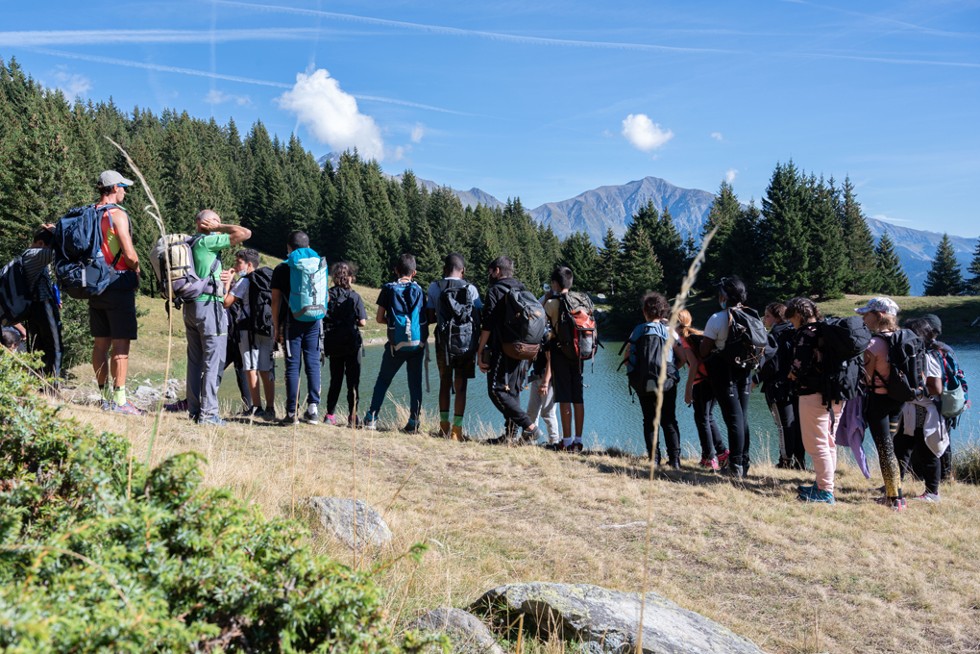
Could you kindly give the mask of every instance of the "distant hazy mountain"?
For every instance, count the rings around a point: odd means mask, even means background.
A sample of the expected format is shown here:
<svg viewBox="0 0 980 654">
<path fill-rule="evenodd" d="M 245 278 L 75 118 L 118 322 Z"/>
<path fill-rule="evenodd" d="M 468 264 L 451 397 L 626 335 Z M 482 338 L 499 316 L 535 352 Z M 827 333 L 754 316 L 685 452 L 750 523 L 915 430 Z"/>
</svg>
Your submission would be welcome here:
<svg viewBox="0 0 980 654">
<path fill-rule="evenodd" d="M 654 176 L 616 186 L 604 186 L 584 192 L 570 199 L 546 203 L 529 211 L 539 223 L 550 226 L 560 238 L 575 232 L 587 232 L 595 243 L 600 243 L 609 227 L 619 238 L 623 235 L 634 214 L 651 199 L 658 211 L 669 209 L 675 225 L 683 238 L 691 235 L 698 239 L 715 197 L 714 193 L 697 189 L 683 189 Z M 913 229 L 869 218 L 868 224 L 876 240 L 886 231 L 895 244 L 896 251 L 909 278 L 913 294 L 921 294 L 928 271 L 943 234 Z M 453 190 L 464 206 L 482 205 L 493 207 L 503 206 L 503 202 L 477 187 L 466 191 Z M 951 241 L 965 276 L 977 244 L 977 239 L 950 236 Z M 435 182 L 419 178 L 419 184 L 431 191 L 441 186 Z M 320 159 L 321 167 L 328 158 L 336 166 L 340 156 L 331 153 Z"/>
</svg>

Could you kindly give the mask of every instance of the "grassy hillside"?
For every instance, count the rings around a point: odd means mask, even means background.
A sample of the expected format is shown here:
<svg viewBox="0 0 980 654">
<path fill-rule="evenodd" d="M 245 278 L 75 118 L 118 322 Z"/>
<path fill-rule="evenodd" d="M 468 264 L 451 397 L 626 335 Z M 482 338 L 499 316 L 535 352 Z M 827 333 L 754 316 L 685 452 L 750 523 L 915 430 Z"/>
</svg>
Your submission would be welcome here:
<svg viewBox="0 0 980 654">
<path fill-rule="evenodd" d="M 319 531 L 311 546 L 360 568 L 386 565 L 379 582 L 390 591 L 386 599 L 389 619 L 396 622 L 437 605 L 465 606 L 496 584 L 534 580 L 591 583 L 629 591 L 654 590 L 755 640 L 766 651 L 790 654 L 826 652 L 975 652 L 980 639 L 980 544 L 973 519 L 980 509 L 980 487 L 962 484 L 945 485 L 941 505 L 911 503 L 907 512 L 898 515 L 875 504 L 880 477 L 865 481 L 854 467 L 842 466 L 836 507 L 800 505 L 795 499 L 796 485 L 812 481 L 812 475 L 754 465 L 752 478 L 743 488 L 691 468 L 650 480 L 643 460 L 623 457 L 558 455 L 535 448 L 495 448 L 474 443 L 456 444 L 429 437 L 304 425 L 289 428 L 233 423 L 221 429 L 197 427 L 181 415 L 164 415 L 151 459 L 193 449 L 207 456 L 206 484 L 226 486 L 269 516 L 294 516 L 302 498 L 313 495 L 357 496 L 383 511 L 396 536 L 394 548 L 356 557 Z M 159 301 L 141 299 L 141 337 L 132 357 L 133 378 L 160 378 L 165 357 L 166 316 Z M 142 461 L 151 442 L 152 418 L 121 419 L 84 406 L 70 405 L 66 410 L 100 429 L 124 430 Z M 910 298 L 918 310 L 936 310 L 951 324 L 959 303 Z M 431 546 L 420 565 L 396 557 L 416 541 Z M 183 333 L 177 320 L 173 377 L 183 377 Z M 850 297 L 837 305 L 843 313 L 861 301 Z M 360 289 L 373 315 L 374 290 Z M 912 483 L 908 490 L 921 493 L 921 484 Z"/>
</svg>

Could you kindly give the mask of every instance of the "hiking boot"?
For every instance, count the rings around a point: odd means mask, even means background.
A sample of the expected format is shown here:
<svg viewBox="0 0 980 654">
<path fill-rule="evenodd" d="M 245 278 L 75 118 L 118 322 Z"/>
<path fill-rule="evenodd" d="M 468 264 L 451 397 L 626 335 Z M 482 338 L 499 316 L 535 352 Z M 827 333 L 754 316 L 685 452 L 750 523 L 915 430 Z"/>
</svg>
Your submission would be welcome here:
<svg viewBox="0 0 980 654">
<path fill-rule="evenodd" d="M 213 426 L 222 427 L 227 425 L 226 421 L 221 418 L 217 416 L 205 416 L 207 417 L 202 417 L 197 420 L 197 424 L 205 426 Z"/>
<path fill-rule="evenodd" d="M 722 468 L 727 467 L 730 455 L 730 451 L 727 449 L 716 456 L 719 466 Z"/>
<path fill-rule="evenodd" d="M 143 416 L 147 412 L 137 407 L 132 402 L 128 401 L 126 403 L 120 405 L 113 403 L 111 410 L 112 412 L 136 416 Z"/>
<path fill-rule="evenodd" d="M 464 435 L 462 426 L 453 425 L 451 428 L 450 439 L 456 442 L 465 442 L 468 440 Z"/>
<path fill-rule="evenodd" d="M 409 419 L 405 426 L 401 431 L 408 434 L 415 434 L 419 433 L 420 429 L 420 425 L 418 420 L 414 419 Z"/>
<path fill-rule="evenodd" d="M 184 412 L 188 411 L 188 404 L 186 399 L 182 399 L 175 402 L 163 405 L 166 412 Z"/>
<path fill-rule="evenodd" d="M 818 503 L 835 504 L 834 494 L 829 491 L 820 489 L 815 486 L 809 488 L 805 491 L 801 490 L 798 496 L 798 500 L 809 503 Z"/>
<path fill-rule="evenodd" d="M 376 431 L 378 428 L 377 419 L 376 415 L 371 414 L 373 413 L 368 412 L 365 416 L 363 423 L 363 429 L 368 430 Z"/>
<path fill-rule="evenodd" d="M 911 497 L 914 500 L 918 500 L 930 503 L 940 503 L 940 497 L 937 493 L 924 492 L 923 494 Z"/>
<path fill-rule="evenodd" d="M 451 438 L 451 433 L 452 427 L 450 421 L 440 421 L 439 431 L 439 435 L 444 438 Z"/>
</svg>

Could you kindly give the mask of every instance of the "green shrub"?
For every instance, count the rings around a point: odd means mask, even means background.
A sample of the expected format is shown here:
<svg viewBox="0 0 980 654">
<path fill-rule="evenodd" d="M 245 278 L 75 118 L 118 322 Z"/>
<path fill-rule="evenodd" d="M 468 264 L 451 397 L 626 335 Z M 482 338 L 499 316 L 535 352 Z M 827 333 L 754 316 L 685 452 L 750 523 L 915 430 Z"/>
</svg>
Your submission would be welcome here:
<svg viewBox="0 0 980 654">
<path fill-rule="evenodd" d="M 307 533 L 295 522 L 265 519 L 226 491 L 203 488 L 199 455 L 176 455 L 150 470 L 134 461 L 127 440 L 110 433 L 95 434 L 91 428 L 62 417 L 29 387 L 29 380 L 11 356 L 0 355 L 0 650 L 7 652 L 70 651 L 150 652 L 154 651 L 339 652 L 411 652 L 426 644 L 413 633 L 398 640 L 383 621 L 380 591 L 368 576 L 308 552 L 302 545 Z"/>
<path fill-rule="evenodd" d="M 954 477 L 959 481 L 969 483 L 980 484 L 980 446 L 973 445 L 963 450 L 954 451 L 953 462 Z"/>
</svg>

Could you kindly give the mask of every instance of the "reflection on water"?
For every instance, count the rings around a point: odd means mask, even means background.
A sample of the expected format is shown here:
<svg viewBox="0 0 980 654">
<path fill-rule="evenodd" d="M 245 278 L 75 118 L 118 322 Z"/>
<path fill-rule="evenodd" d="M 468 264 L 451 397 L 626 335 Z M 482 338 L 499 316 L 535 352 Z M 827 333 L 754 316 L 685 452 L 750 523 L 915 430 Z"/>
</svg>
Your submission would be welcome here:
<svg viewBox="0 0 980 654">
<path fill-rule="evenodd" d="M 617 371 L 619 343 L 607 343 L 592 362 L 587 362 L 585 367 L 586 399 L 585 442 L 588 447 L 612 447 L 638 454 L 645 451 L 640 426 L 641 420 L 640 407 L 629 395 L 624 368 Z M 503 419 L 488 399 L 485 375 L 477 372 L 476 378 L 470 381 L 464 426 L 468 433 L 488 434 L 503 431 Z M 778 460 L 778 438 L 772 418 L 760 392 L 754 392 L 751 397 L 749 418 L 753 458 Z M 381 414 L 382 426 L 402 427 L 396 422 L 405 418 L 405 411 L 396 415 L 394 402 L 407 407 L 408 391 L 403 367 L 391 386 Z M 365 351 L 360 392 L 361 416 L 370 401 L 382 354 L 382 346 L 369 346 Z M 682 452 L 685 457 L 700 458 L 700 448 L 691 410 L 679 405 L 677 413 L 681 434 Z M 974 397 L 980 402 L 980 346 L 961 346 L 956 348 L 958 362 L 965 372 L 968 380 L 974 383 Z M 980 410 L 973 408 L 962 415 L 960 428 L 952 434 L 953 445 L 980 441 Z M 430 391 L 424 395 L 424 417 L 429 425 L 438 422 L 438 374 L 433 360 L 429 366 Z M 230 367 L 221 388 L 221 396 L 224 405 L 233 404 L 238 395 L 233 376 Z M 277 397 L 281 404 L 285 394 L 282 382 L 283 360 L 276 361 Z M 321 414 L 325 412 L 329 374 L 323 370 Z M 346 389 L 341 394 L 338 415 L 346 415 Z M 724 433 L 724 425 L 716 408 L 715 416 Z M 865 439 L 866 447 L 872 447 L 870 437 Z M 521 397 L 526 403 L 527 391 Z M 301 390 L 301 399 L 305 397 L 305 390 Z M 301 389 L 306 387 L 301 377 Z"/>
</svg>

